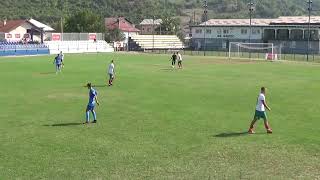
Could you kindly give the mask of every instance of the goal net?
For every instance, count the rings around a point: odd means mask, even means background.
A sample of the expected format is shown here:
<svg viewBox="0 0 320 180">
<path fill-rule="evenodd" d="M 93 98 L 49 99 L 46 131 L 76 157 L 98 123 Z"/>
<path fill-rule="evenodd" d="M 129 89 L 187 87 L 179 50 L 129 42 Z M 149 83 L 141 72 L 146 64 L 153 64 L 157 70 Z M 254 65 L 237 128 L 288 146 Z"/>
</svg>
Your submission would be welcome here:
<svg viewBox="0 0 320 180">
<path fill-rule="evenodd" d="M 281 52 L 278 46 L 274 46 L 274 44 L 272 43 L 250 43 L 234 42 L 230 42 L 229 47 L 229 59 L 256 59 L 275 60 L 279 60 L 281 57 Z"/>
</svg>

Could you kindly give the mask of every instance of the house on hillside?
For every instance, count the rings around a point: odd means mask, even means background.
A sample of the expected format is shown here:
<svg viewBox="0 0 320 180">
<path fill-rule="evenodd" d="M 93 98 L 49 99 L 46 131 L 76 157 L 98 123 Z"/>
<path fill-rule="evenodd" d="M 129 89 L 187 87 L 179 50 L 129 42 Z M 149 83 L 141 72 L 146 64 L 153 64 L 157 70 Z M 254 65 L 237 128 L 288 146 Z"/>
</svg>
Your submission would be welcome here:
<svg viewBox="0 0 320 180">
<path fill-rule="evenodd" d="M 161 34 L 161 27 L 162 19 L 144 19 L 139 25 L 140 30 L 141 30 L 140 34 L 144 35 L 159 34 Z M 158 33 L 156 32 L 156 28 L 157 29 L 160 28 L 160 32 Z"/>
<path fill-rule="evenodd" d="M 124 46 L 127 46 L 129 40 L 129 36 L 130 37 L 134 35 L 138 35 L 140 31 L 140 30 L 136 28 L 134 24 L 127 19 L 123 17 L 111 17 L 109 18 L 105 18 L 105 25 L 106 29 L 111 30 L 119 29 L 125 36 L 125 40 L 122 42 L 117 42 L 117 45 L 115 46 L 121 46 L 118 48 L 124 48 Z"/>
<path fill-rule="evenodd" d="M 44 39 L 46 39 L 46 33 L 49 32 L 53 32 L 54 30 L 53 28 L 38 21 L 33 19 L 26 19 L 24 20 L 6 20 L 0 21 L 0 41 L 13 42 L 21 42 L 19 41 L 25 42 L 34 41 L 43 42 Z"/>
</svg>

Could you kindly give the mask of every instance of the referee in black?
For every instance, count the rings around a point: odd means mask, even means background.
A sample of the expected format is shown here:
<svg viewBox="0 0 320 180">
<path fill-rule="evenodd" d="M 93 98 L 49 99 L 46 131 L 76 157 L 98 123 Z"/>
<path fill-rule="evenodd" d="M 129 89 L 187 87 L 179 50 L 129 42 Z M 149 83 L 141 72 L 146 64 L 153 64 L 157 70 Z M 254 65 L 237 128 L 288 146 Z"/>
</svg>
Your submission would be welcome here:
<svg viewBox="0 0 320 180">
<path fill-rule="evenodd" d="M 172 68 L 175 68 L 176 60 L 177 60 L 177 56 L 175 52 L 174 52 L 171 58 L 172 64 Z"/>
</svg>

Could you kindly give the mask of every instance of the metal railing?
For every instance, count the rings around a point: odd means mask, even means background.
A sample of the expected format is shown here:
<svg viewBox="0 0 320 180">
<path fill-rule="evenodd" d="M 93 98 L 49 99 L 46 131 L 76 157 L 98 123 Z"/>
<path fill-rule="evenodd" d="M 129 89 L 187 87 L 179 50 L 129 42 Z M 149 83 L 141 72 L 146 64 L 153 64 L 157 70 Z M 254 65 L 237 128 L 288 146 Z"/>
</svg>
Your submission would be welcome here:
<svg viewBox="0 0 320 180">
<path fill-rule="evenodd" d="M 162 50 L 156 49 L 158 50 L 148 50 L 143 52 L 147 53 L 162 54 L 167 54 L 169 55 L 175 52 L 179 51 L 182 55 L 197 56 L 204 56 L 204 54 L 207 56 L 217 57 L 229 59 L 229 53 L 227 49 L 215 50 L 209 50 L 204 52 L 203 50 L 184 49 L 178 50 Z M 279 54 L 278 53 L 278 58 L 279 60 L 298 61 L 307 61 L 307 52 L 303 53 L 298 53 L 294 52 L 298 49 L 295 49 L 290 52 L 291 51 L 286 51 Z M 237 57 L 239 54 L 236 52 L 231 52 L 235 55 L 231 58 L 234 59 L 250 59 L 250 57 L 253 59 L 265 59 L 266 55 L 266 53 L 260 52 L 250 52 L 252 53 L 245 52 L 241 52 L 240 55 L 241 56 Z M 310 51 L 309 57 L 309 61 L 312 62 L 319 62 L 320 64 L 320 55 L 319 51 Z"/>
</svg>

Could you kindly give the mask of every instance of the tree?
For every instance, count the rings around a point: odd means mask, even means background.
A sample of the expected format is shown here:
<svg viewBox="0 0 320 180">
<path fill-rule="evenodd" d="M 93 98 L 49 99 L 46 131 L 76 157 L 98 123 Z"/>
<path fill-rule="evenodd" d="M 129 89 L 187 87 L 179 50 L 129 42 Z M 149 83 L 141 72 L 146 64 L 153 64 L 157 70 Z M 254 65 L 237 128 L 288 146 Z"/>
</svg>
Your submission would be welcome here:
<svg viewBox="0 0 320 180">
<path fill-rule="evenodd" d="M 95 13 L 85 10 L 77 13 L 67 18 L 65 22 L 64 27 L 65 32 L 104 32 L 104 27 L 103 18 L 100 16 L 95 14 Z"/>
<path fill-rule="evenodd" d="M 162 21 L 161 26 L 155 29 L 156 32 L 160 32 L 160 27 L 161 29 L 161 34 L 176 35 L 183 41 L 185 36 L 181 28 L 181 20 L 178 18 L 174 18 L 170 16 L 164 16 L 166 17 L 162 17 Z"/>
<path fill-rule="evenodd" d="M 160 27 L 162 32 L 163 30 L 165 34 L 177 34 L 180 30 L 180 19 L 171 17 L 169 16 L 162 18 L 162 22 L 160 26 L 156 30 L 157 32 L 160 31 Z"/>
<path fill-rule="evenodd" d="M 33 18 L 52 26 L 61 29 L 59 24 L 62 17 L 76 17 L 76 14 L 85 10 L 93 12 L 102 17 L 117 17 L 124 16 L 134 23 L 139 24 L 143 19 L 162 16 L 169 17 L 188 16 L 193 17 L 193 12 L 196 12 L 196 19 L 201 19 L 201 14 L 203 14 L 203 0 L 90 0 L 92 1 L 84 0 L 1 0 L 0 7 L 0 20 L 5 19 L 11 20 L 10 19 Z M 254 0 L 256 5 L 256 9 L 254 17 L 259 18 L 268 18 L 281 16 L 304 15 L 306 14 L 306 2 L 302 0 Z M 209 18 L 248 18 L 248 8 L 247 4 L 249 0 L 208 0 Z M 92 29 L 87 30 L 87 24 L 85 23 L 76 22 L 68 25 L 71 28 L 64 28 L 70 32 L 92 31 Z M 312 7 L 315 9 L 320 9 L 320 3 L 315 2 Z M 319 15 L 320 11 L 314 11 L 312 15 Z M 105 32 L 102 27 L 100 32 Z M 74 20 L 82 18 L 78 17 Z"/>
<path fill-rule="evenodd" d="M 106 30 L 105 35 L 105 40 L 108 42 L 121 41 L 125 40 L 125 34 L 118 29 L 113 29 L 115 30 Z"/>
</svg>

